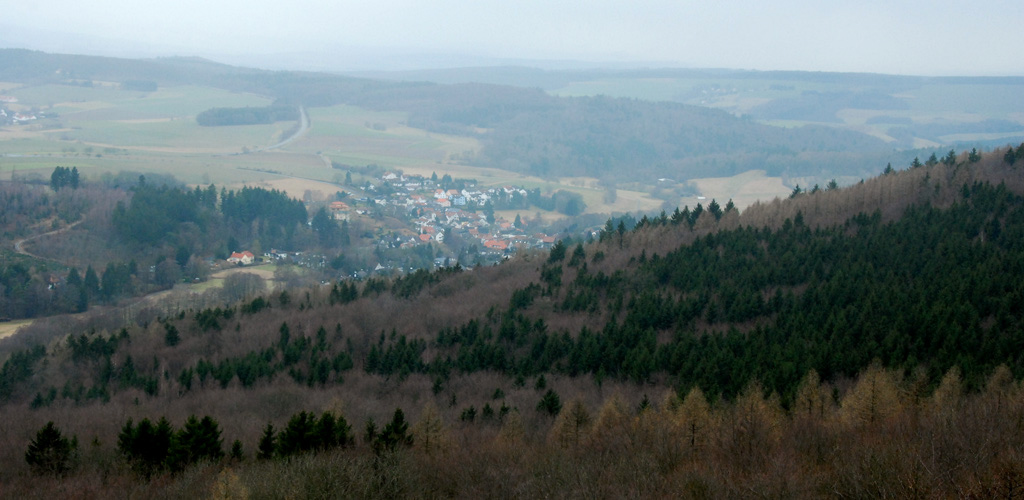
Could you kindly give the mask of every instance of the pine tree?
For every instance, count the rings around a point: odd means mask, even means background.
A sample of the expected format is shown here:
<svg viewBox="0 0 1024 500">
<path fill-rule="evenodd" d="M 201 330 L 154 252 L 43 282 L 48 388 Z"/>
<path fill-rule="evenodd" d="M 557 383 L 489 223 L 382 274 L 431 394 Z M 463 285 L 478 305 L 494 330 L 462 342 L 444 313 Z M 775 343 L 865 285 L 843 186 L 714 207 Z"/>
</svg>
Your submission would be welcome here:
<svg viewBox="0 0 1024 500">
<path fill-rule="evenodd" d="M 538 403 L 536 409 L 540 412 L 546 413 L 551 416 L 555 416 L 562 410 L 562 404 L 559 396 L 553 389 L 548 389 L 547 391 Z"/>
<path fill-rule="evenodd" d="M 315 433 L 316 419 L 315 415 L 303 411 L 291 417 L 285 428 L 278 437 L 278 442 L 277 451 L 282 456 L 287 456 L 313 450 L 315 447 Z"/>
<path fill-rule="evenodd" d="M 90 298 L 98 296 L 100 289 L 100 281 L 98 275 L 90 264 L 87 268 L 83 281 L 83 286 Z"/>
<path fill-rule="evenodd" d="M 175 434 L 173 428 L 165 418 L 161 418 L 155 427 L 148 418 L 142 420 L 137 427 L 133 425 L 132 419 L 128 420 L 119 435 L 118 442 L 119 451 L 132 463 L 134 469 L 147 478 L 167 464 Z"/>
<path fill-rule="evenodd" d="M 178 331 L 176 327 L 169 323 L 165 323 L 165 345 L 173 347 L 177 345 L 180 341 L 180 336 Z"/>
<path fill-rule="evenodd" d="M 400 447 L 410 447 L 413 443 L 413 436 L 408 431 L 408 424 L 405 419 L 404 413 L 400 408 L 396 408 L 392 420 L 373 438 L 373 449 L 379 454 L 385 452 L 389 452 L 394 451 Z"/>
<path fill-rule="evenodd" d="M 714 198 L 708 205 L 708 211 L 714 216 L 716 220 L 720 220 L 722 216 L 723 212 L 720 206 Z"/>
<path fill-rule="evenodd" d="M 272 424 L 268 423 L 258 443 L 257 459 L 266 460 L 273 458 L 275 453 L 276 438 L 274 429 Z"/>
<path fill-rule="evenodd" d="M 25 455 L 25 459 L 34 474 L 41 475 L 48 475 L 61 476 L 72 470 L 77 451 L 77 439 L 73 438 L 69 440 L 63 436 L 51 420 L 41 429 L 37 432 L 36 436 L 30 443 Z"/>
<path fill-rule="evenodd" d="M 942 160 L 943 165 L 951 166 L 955 165 L 956 161 L 956 154 L 955 150 L 951 149 L 948 153 Z"/>
<path fill-rule="evenodd" d="M 230 455 L 231 459 L 236 462 L 241 461 L 244 459 L 243 445 L 241 441 L 236 439 L 232 444 Z"/>
</svg>

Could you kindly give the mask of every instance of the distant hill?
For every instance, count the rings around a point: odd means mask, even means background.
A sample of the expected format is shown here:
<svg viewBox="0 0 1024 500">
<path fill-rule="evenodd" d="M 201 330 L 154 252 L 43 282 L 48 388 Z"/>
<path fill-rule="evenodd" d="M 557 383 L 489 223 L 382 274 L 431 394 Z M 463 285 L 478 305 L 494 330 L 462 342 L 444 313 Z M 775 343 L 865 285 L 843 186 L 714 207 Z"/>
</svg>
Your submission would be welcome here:
<svg viewBox="0 0 1024 500">
<path fill-rule="evenodd" d="M 80 83 L 93 80 L 123 82 L 153 81 L 161 85 L 195 84 L 266 95 L 284 103 L 300 103 L 311 107 L 342 104 L 407 113 L 409 125 L 437 132 L 477 137 L 485 144 L 480 156 L 463 161 L 546 177 L 589 176 L 616 182 L 638 182 L 649 185 L 663 177 L 682 179 L 731 175 L 753 169 L 766 170 L 771 176 L 812 177 L 824 181 L 834 177 L 865 177 L 878 168 L 864 169 L 868 165 L 880 165 L 893 160 L 893 152 L 881 140 L 858 132 L 817 126 L 783 128 L 765 125 L 720 111 L 691 105 L 649 102 L 605 97 L 560 98 L 535 89 L 472 83 L 443 85 L 420 82 L 392 82 L 345 77 L 323 73 L 275 72 L 232 67 L 203 60 L 175 58 L 140 60 L 61 55 L 10 49 L 0 51 L 0 79 L 18 82 Z"/>
<path fill-rule="evenodd" d="M 899 148 L 916 149 L 926 142 L 964 147 L 996 147 L 1024 139 L 1024 124 L 1013 113 L 1020 108 L 1024 77 L 931 77 L 872 74 L 783 71 L 753 71 L 697 68 L 552 70 L 507 66 L 503 67 L 361 73 L 357 75 L 396 81 L 428 81 L 447 84 L 482 83 L 544 89 L 553 95 L 622 97 L 659 102 L 673 102 L 714 108 L 764 121 L 787 123 L 812 123 L 870 133 Z"/>
</svg>

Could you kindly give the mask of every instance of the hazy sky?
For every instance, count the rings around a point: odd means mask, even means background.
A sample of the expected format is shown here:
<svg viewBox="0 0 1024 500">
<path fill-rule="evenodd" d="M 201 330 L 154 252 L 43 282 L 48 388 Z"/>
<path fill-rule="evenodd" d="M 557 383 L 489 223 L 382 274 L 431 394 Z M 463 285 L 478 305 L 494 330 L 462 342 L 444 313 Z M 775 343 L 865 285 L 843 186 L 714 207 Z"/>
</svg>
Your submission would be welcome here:
<svg viewBox="0 0 1024 500">
<path fill-rule="evenodd" d="M 64 33 L 104 38 L 127 50 L 143 48 L 168 54 L 209 56 L 303 52 L 330 54 L 368 49 L 407 54 L 453 54 L 483 58 L 632 62 L 721 68 L 844 71 L 934 75 L 1024 75 L 1023 49 L 1024 1 L 1018 0 L 875 0 L 843 1 L 813 0 L 637 0 L 629 1 L 595 0 L 370 0 L 355 2 L 347 0 L 89 0 L 33 0 L 7 2 L 0 23 L 18 38 L 0 37 L 3 45 L 73 53 L 98 50 L 80 37 L 65 42 Z"/>
</svg>

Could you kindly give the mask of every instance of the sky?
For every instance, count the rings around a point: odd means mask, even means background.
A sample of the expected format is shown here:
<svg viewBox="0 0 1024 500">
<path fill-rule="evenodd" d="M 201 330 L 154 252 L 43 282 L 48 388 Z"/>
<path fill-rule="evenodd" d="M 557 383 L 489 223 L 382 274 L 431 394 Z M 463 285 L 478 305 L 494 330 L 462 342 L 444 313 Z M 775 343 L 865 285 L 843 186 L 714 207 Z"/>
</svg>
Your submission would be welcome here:
<svg viewBox="0 0 1024 500">
<path fill-rule="evenodd" d="M 138 57 L 161 55 L 199 56 L 222 61 L 286 61 L 292 56 L 292 66 L 323 66 L 302 69 L 420 69 L 433 66 L 486 64 L 490 61 L 568 61 L 644 67 L 674 66 L 708 68 L 858 72 L 924 75 L 1024 75 L 1020 54 L 1024 44 L 1024 0 L 864 0 L 854 1 L 802 0 L 615 0 L 174 0 L 89 0 L 33 0 L 7 3 L 0 18 L 0 47 L 17 47 L 56 52 Z"/>
</svg>

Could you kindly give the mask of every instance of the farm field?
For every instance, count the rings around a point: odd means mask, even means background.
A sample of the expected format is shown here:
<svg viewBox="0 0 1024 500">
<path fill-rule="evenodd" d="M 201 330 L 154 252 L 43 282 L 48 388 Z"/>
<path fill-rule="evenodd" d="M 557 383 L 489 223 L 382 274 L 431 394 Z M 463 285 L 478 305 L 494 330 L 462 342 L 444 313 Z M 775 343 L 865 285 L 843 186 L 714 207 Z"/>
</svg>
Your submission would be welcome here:
<svg viewBox="0 0 1024 500">
<path fill-rule="evenodd" d="M 170 87 L 151 92 L 122 91 L 111 85 L 88 87 L 53 85 L 26 87 L 12 85 L 6 91 L 19 98 L 18 106 L 58 115 L 26 124 L 0 128 L 0 178 L 46 179 L 55 167 L 74 165 L 87 177 L 96 178 L 122 171 L 171 174 L 184 183 L 233 187 L 256 185 L 282 190 L 301 200 L 308 192 L 316 198 L 341 190 L 347 169 L 333 166 L 352 166 L 352 171 L 370 165 L 426 176 L 434 174 L 476 179 L 482 187 L 514 185 L 530 189 L 541 188 L 546 194 L 564 188 L 581 194 L 591 214 L 657 209 L 663 202 L 639 191 L 619 190 L 615 204 L 604 204 L 604 192 L 595 179 L 548 180 L 493 168 L 476 167 L 470 163 L 482 146 L 476 139 L 429 132 L 407 126 L 404 112 L 379 112 L 346 105 L 307 109 L 311 122 L 309 130 L 285 146 L 271 150 L 259 150 L 276 143 L 296 129 L 292 121 L 265 125 L 200 127 L 194 115 L 211 107 L 265 106 L 271 102 L 263 97 L 195 86 Z M 368 179 L 353 172 L 353 183 L 360 185 Z"/>
<path fill-rule="evenodd" d="M 750 171 L 731 177 L 693 179 L 691 182 L 696 185 L 701 195 L 708 200 L 705 204 L 714 198 L 722 206 L 730 199 L 741 210 L 759 200 L 769 201 L 777 197 L 784 198 L 790 194 L 793 189 L 784 185 L 781 178 L 775 177 L 768 177 L 764 171 Z M 699 201 L 684 200 L 681 205 L 693 205 Z"/>
</svg>

